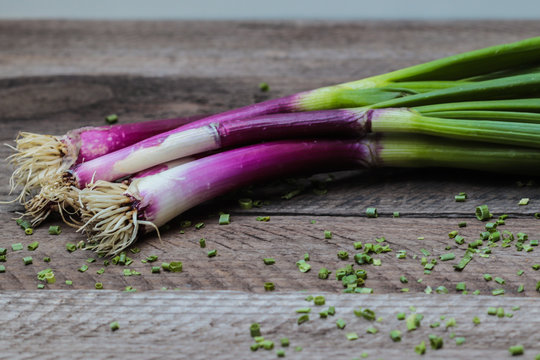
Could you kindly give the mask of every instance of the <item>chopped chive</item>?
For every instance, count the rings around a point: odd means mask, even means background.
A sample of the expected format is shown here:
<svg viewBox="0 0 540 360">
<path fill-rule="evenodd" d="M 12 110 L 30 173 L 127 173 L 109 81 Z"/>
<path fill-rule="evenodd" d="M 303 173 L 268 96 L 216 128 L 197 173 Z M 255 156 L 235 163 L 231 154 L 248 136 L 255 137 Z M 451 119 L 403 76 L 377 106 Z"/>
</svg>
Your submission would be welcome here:
<svg viewBox="0 0 540 360">
<path fill-rule="evenodd" d="M 110 329 L 111 331 L 115 331 L 119 329 L 120 327 L 119 328 L 119 323 L 116 321 L 109 323 Z"/>
<path fill-rule="evenodd" d="M 459 235 L 456 235 L 454 239 L 454 240 L 456 244 L 460 245 L 464 244 L 465 240 L 463 236 Z"/>
<path fill-rule="evenodd" d="M 420 355 L 424 355 L 426 351 L 426 348 L 425 341 L 422 341 L 419 345 L 415 346 L 414 351 Z"/>
<path fill-rule="evenodd" d="M 205 238 L 201 238 L 200 240 L 199 238 L 199 242 L 200 248 L 205 248 L 206 246 L 206 240 Z"/>
<path fill-rule="evenodd" d="M 154 262 L 158 260 L 158 256 L 156 255 L 151 255 L 147 257 L 146 260 L 148 262 Z"/>
<path fill-rule="evenodd" d="M 505 285 L 505 280 L 499 277 L 495 277 L 494 280 L 496 282 L 499 284 L 503 285 L 504 283 Z"/>
<path fill-rule="evenodd" d="M 250 327 L 250 331 L 251 337 L 254 337 L 261 336 L 260 328 L 260 324 L 256 323 L 252 323 Z"/>
<path fill-rule="evenodd" d="M 436 350 L 438 349 L 441 349 L 443 346 L 443 338 L 441 337 L 439 337 L 433 334 L 430 334 L 428 337 L 430 341 L 431 348 Z"/>
<path fill-rule="evenodd" d="M 370 207 L 366 209 L 366 216 L 369 218 L 376 218 L 378 217 L 378 213 L 376 208 L 372 207 Z"/>
<path fill-rule="evenodd" d="M 459 222 L 458 225 L 458 227 L 463 228 L 461 227 L 466 227 L 467 225 L 467 224 L 464 220 L 463 222 Z"/>
<path fill-rule="evenodd" d="M 266 265 L 271 265 L 275 264 L 275 259 L 273 258 L 263 258 L 263 263 Z"/>
<path fill-rule="evenodd" d="M 465 196 L 467 195 L 455 195 L 455 201 L 458 202 L 465 202 L 467 197 Z"/>
<path fill-rule="evenodd" d="M 76 244 L 71 243 L 67 243 L 66 246 L 66 250 L 69 252 L 75 252 L 73 251 L 77 250 L 77 248 Z"/>
<path fill-rule="evenodd" d="M 4 265 L 0 265 L 0 273 L 5 273 L 6 269 Z"/>
<path fill-rule="evenodd" d="M 323 267 L 323 268 L 320 269 L 318 275 L 319 279 L 328 279 L 330 272 L 329 270 Z"/>
<path fill-rule="evenodd" d="M 336 326 L 340 329 L 344 329 L 346 326 L 346 322 L 341 318 L 339 318 L 336 322 Z"/>
<path fill-rule="evenodd" d="M 509 349 L 508 349 L 511 355 L 511 356 L 522 355 L 523 355 L 524 351 L 524 349 L 522 345 L 516 345 L 514 346 L 510 346 Z"/>
<path fill-rule="evenodd" d="M 221 214 L 219 218 L 219 225 L 226 225 L 230 224 L 230 214 Z"/>
<path fill-rule="evenodd" d="M 117 122 L 118 120 L 118 115 L 114 114 L 110 114 L 105 117 L 106 122 L 109 124 L 113 124 Z"/>
<path fill-rule="evenodd" d="M 35 251 L 39 246 L 39 242 L 35 241 L 36 242 L 33 242 L 27 246 L 27 249 L 30 251 Z"/>
<path fill-rule="evenodd" d="M 207 255 L 209 258 L 214 257 L 217 255 L 217 251 L 218 250 L 214 249 L 209 251 L 208 250 Z"/>
<path fill-rule="evenodd" d="M 305 253 L 304 255 L 304 259 L 302 260 L 306 261 L 309 261 L 310 259 L 310 257 L 308 253 Z"/>
<path fill-rule="evenodd" d="M 257 221 L 266 222 L 270 221 L 270 216 L 258 216 L 256 219 Z"/>
<path fill-rule="evenodd" d="M 299 352 L 303 350 L 304 349 L 300 346 L 296 346 L 294 350 L 295 352 Z"/>
<path fill-rule="evenodd" d="M 277 350 L 276 351 L 276 356 L 279 357 L 285 357 L 285 351 L 283 349 L 279 349 Z"/>
<path fill-rule="evenodd" d="M 452 232 L 448 233 L 448 237 L 450 238 L 454 238 L 458 235 L 458 231 L 454 230 L 455 231 L 450 231 Z"/>
<path fill-rule="evenodd" d="M 314 299 L 314 304 L 318 306 L 326 305 L 325 304 L 325 297 L 323 296 L 316 296 Z"/>
<path fill-rule="evenodd" d="M 394 212 L 393 213 L 393 217 L 395 218 L 399 218 L 400 216 L 400 212 L 396 211 Z"/>
<path fill-rule="evenodd" d="M 408 283 L 408 280 L 405 276 L 401 276 L 400 278 L 400 282 L 404 284 L 407 283 Z"/>
<path fill-rule="evenodd" d="M 482 221 L 486 221 L 491 218 L 491 213 L 490 215 L 489 209 L 487 205 L 482 205 L 475 208 L 475 214 L 478 220 Z"/>
<path fill-rule="evenodd" d="M 492 295 L 496 296 L 499 295 L 503 295 L 505 292 L 505 290 L 503 289 L 496 289 L 492 291 Z"/>
<path fill-rule="evenodd" d="M 259 87 L 260 91 L 265 92 L 269 91 L 270 89 L 269 85 L 265 82 L 261 82 L 259 85 Z"/>
<path fill-rule="evenodd" d="M 332 232 L 327 230 L 325 230 L 324 233 L 324 238 L 327 239 L 332 239 Z"/>
<path fill-rule="evenodd" d="M 311 269 L 311 265 L 309 264 L 304 260 L 299 260 L 296 264 L 299 270 L 299 271 L 304 273 L 309 271 Z"/>
<path fill-rule="evenodd" d="M 478 316 L 474 316 L 472 320 L 473 324 L 477 325 L 481 323 L 480 318 Z"/>
<path fill-rule="evenodd" d="M 455 254 L 453 253 L 446 253 L 448 254 L 444 254 L 440 255 L 440 260 L 443 261 L 454 260 L 455 258 Z"/>
<path fill-rule="evenodd" d="M 72 285 L 73 284 L 72 280 L 66 280 L 65 283 L 67 285 Z"/>
<path fill-rule="evenodd" d="M 177 261 L 175 262 L 170 262 L 169 265 L 169 271 L 174 272 L 182 272 L 183 267 L 183 263 L 181 261 Z"/>
<path fill-rule="evenodd" d="M 422 252 L 423 255 L 427 257 L 427 256 L 431 256 L 431 253 L 427 250 L 423 248 L 422 249 L 421 247 L 420 252 Z"/>
<path fill-rule="evenodd" d="M 431 328 L 436 328 L 440 326 L 440 322 L 435 322 L 431 324 L 430 325 Z"/>
<path fill-rule="evenodd" d="M 390 337 L 394 342 L 398 342 L 401 341 L 401 331 L 397 330 L 394 330 L 390 331 Z"/>
<path fill-rule="evenodd" d="M 199 230 L 203 228 L 205 226 L 204 222 L 199 222 L 201 223 L 197 223 L 195 226 L 195 229 Z"/>
<path fill-rule="evenodd" d="M 84 272 L 88 270 L 88 266 L 87 265 L 83 265 L 77 270 L 80 272 Z"/>
<path fill-rule="evenodd" d="M 39 289 L 43 289 L 45 287 L 43 283 L 42 285 L 41 283 L 37 285 L 38 290 Z"/>
<path fill-rule="evenodd" d="M 297 320 L 297 324 L 300 325 L 308 321 L 309 321 L 309 315 L 305 314 L 303 315 L 301 315 Z"/>
<path fill-rule="evenodd" d="M 533 266 L 532 264 L 532 269 L 536 271 L 540 269 L 540 264 L 534 264 Z"/>
<path fill-rule="evenodd" d="M 447 288 L 441 285 L 442 286 L 437 287 L 435 290 L 437 293 L 442 294 L 448 294 L 449 292 Z"/>
<path fill-rule="evenodd" d="M 15 243 L 11 245 L 13 251 L 18 251 L 23 250 L 23 246 L 22 243 Z"/>
<path fill-rule="evenodd" d="M 517 292 L 520 293 L 524 291 L 524 285 L 522 284 L 520 284 L 517 289 Z"/>
<path fill-rule="evenodd" d="M 290 342 L 288 338 L 284 337 L 285 338 L 281 338 L 280 341 L 282 347 L 288 347 L 290 344 Z"/>
<path fill-rule="evenodd" d="M 493 279 L 491 275 L 489 274 L 484 274 L 483 277 L 485 281 L 491 281 Z"/>
<path fill-rule="evenodd" d="M 378 329 L 372 326 L 371 326 L 366 329 L 366 333 L 373 334 L 374 334 L 378 333 Z"/>
<path fill-rule="evenodd" d="M 335 315 L 335 307 L 333 306 L 329 306 L 328 311 L 327 309 L 328 315 L 333 316 Z"/>
<path fill-rule="evenodd" d="M 410 331 L 416 330 L 420 325 L 420 322 L 423 317 L 422 315 L 413 313 L 408 316 L 407 315 L 406 322 L 407 330 Z"/>
<path fill-rule="evenodd" d="M 466 339 L 463 337 L 456 337 L 455 339 L 456 345 L 459 345 L 457 346 L 464 344 Z"/>
<path fill-rule="evenodd" d="M 311 308 L 307 307 L 305 308 L 300 308 L 295 311 L 298 313 L 309 313 L 311 312 Z"/>
<path fill-rule="evenodd" d="M 356 340 L 359 338 L 358 334 L 355 332 L 351 332 L 353 333 L 347 333 L 346 336 L 349 341 Z"/>
<path fill-rule="evenodd" d="M 530 199 L 528 198 L 523 198 L 519 201 L 518 205 L 522 206 L 530 204 L 529 203 Z"/>
<path fill-rule="evenodd" d="M 339 259 L 343 260 L 347 260 L 349 257 L 349 253 L 345 251 L 341 250 L 342 251 L 338 251 L 337 256 Z"/>
<path fill-rule="evenodd" d="M 319 313 L 320 318 L 327 318 L 328 316 L 328 312 L 329 311 L 325 310 L 320 312 Z"/>
<path fill-rule="evenodd" d="M 274 291 L 275 289 L 275 284 L 272 282 L 266 282 L 265 281 L 264 286 L 265 291 Z"/>
<path fill-rule="evenodd" d="M 456 325 L 456 321 L 455 318 L 449 318 L 445 324 L 446 328 L 453 327 Z"/>
<path fill-rule="evenodd" d="M 33 260 L 31 256 L 27 256 L 29 257 L 23 257 L 24 266 L 25 265 L 29 265 L 33 263 Z"/>
<path fill-rule="evenodd" d="M 60 226 L 56 225 L 58 226 L 50 226 L 48 230 L 48 233 L 51 235 L 59 235 L 61 233 L 61 229 Z"/>
<path fill-rule="evenodd" d="M 95 289 L 103 289 L 103 284 L 98 282 L 99 283 L 95 283 Z"/>
<path fill-rule="evenodd" d="M 251 351 L 257 351 L 259 348 L 259 344 L 257 343 L 255 343 L 251 345 L 250 348 Z"/>
<path fill-rule="evenodd" d="M 162 269 L 158 266 L 152 266 L 151 269 L 151 273 L 160 273 L 160 269 Z"/>
<path fill-rule="evenodd" d="M 238 200 L 238 203 L 242 209 L 250 209 L 253 207 L 253 203 L 252 199 L 248 198 L 242 198 Z"/>
<path fill-rule="evenodd" d="M 536 291 L 539 292 L 540 292 L 540 281 L 538 281 L 536 285 Z"/>
<path fill-rule="evenodd" d="M 32 235 L 33 233 L 33 228 L 29 228 L 31 227 L 27 228 L 24 230 L 24 231 L 26 235 Z"/>
</svg>

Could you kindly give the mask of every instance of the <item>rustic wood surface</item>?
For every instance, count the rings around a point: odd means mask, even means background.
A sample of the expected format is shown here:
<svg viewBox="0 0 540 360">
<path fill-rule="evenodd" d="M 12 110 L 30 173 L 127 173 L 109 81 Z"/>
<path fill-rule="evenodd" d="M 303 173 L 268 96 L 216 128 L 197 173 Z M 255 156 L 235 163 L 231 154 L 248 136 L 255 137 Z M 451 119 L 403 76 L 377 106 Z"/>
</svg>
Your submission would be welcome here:
<svg viewBox="0 0 540 360">
<path fill-rule="evenodd" d="M 462 220 L 469 224 L 458 231 L 469 241 L 476 239 L 484 224 L 474 219 L 474 207 L 486 203 L 495 215 L 510 214 L 504 229 L 539 239 L 540 227 L 533 214 L 540 211 L 540 179 L 465 171 L 430 169 L 416 171 L 395 169 L 338 173 L 330 183 L 325 173 L 311 178 L 326 183 L 326 194 L 316 194 L 308 178 L 296 180 L 305 190 L 289 201 L 280 196 L 300 186 L 283 180 L 239 191 L 193 209 L 162 230 L 162 241 L 151 235 L 140 240 L 131 269 L 142 273 L 137 276 L 123 276 L 123 267 L 109 265 L 103 275 L 95 274 L 104 261 L 85 251 L 67 252 L 64 245 L 84 238 L 66 225 L 61 236 L 47 235 L 48 225 L 61 223 L 55 217 L 26 237 L 11 219 L 21 207 L 11 204 L 0 204 L 0 247 L 8 248 L 6 273 L 0 274 L 0 301 L 3 349 L 10 347 L 9 358 L 71 358 L 74 350 L 88 353 L 98 348 L 108 354 L 130 354 L 134 357 L 250 358 L 248 328 L 251 321 L 260 321 L 274 340 L 286 335 L 306 349 L 301 354 L 288 349 L 287 358 L 354 358 L 365 349 L 372 358 L 416 357 L 413 347 L 431 333 L 427 325 L 441 315 L 455 316 L 458 321 L 455 333 L 468 339 L 458 348 L 441 328 L 431 332 L 445 333 L 445 349 L 427 354 L 434 358 L 508 357 L 507 347 L 519 342 L 525 344 L 527 359 L 540 352 L 536 284 L 540 277 L 530 266 L 540 262 L 539 249 L 526 253 L 511 248 L 494 248 L 489 258 L 475 257 L 461 274 L 451 268 L 464 253 L 466 245 L 457 246 L 447 235 Z M 539 22 L 372 22 L 350 23 L 320 22 L 130 22 L 0 21 L 0 143 L 9 143 L 20 130 L 56 134 L 84 125 L 102 125 L 106 114 L 118 113 L 122 122 L 215 112 L 316 87 L 372 75 L 458 52 L 539 34 Z M 342 285 L 332 277 L 321 281 L 316 274 L 323 265 L 332 270 L 351 262 L 337 259 L 339 249 L 354 254 L 353 241 L 372 242 L 383 235 L 394 252 L 378 255 L 383 265 L 366 267 L 369 275 L 366 285 L 374 289 L 375 295 L 341 295 Z M 305 324 L 296 331 L 294 308 L 305 306 L 304 295 L 325 292 L 330 303 L 347 310 L 347 317 L 356 327 L 361 339 L 349 343 L 330 320 Z M 404 330 L 394 317 L 399 308 L 405 311 L 412 304 L 427 317 L 422 328 L 395 345 L 387 336 L 394 326 Z M 372 307 L 385 318 L 379 334 L 372 341 L 363 333 L 366 325 L 352 315 L 352 306 Z M 151 254 L 159 255 L 159 261 L 183 261 L 184 272 L 153 274 L 140 260 Z M 456 261 L 440 262 L 428 276 L 418 261 L 423 247 L 435 258 L 446 252 L 455 252 Z M 486 306 L 503 306 L 507 310 L 517 304 L 523 308 L 510 319 L 486 318 Z M 50 267 L 55 271 L 57 283 L 37 292 L 37 271 Z M 0 197 L 8 200 L 9 165 L 0 163 Z M 235 200 L 244 196 L 268 201 L 262 207 L 243 211 Z M 37 251 L 11 251 L 11 243 L 40 241 Z M 479 290 L 482 296 L 458 296 L 454 286 L 464 280 L 469 291 Z M 294 264 L 309 252 L 312 271 L 301 274 Z M 180 222 L 186 219 L 207 224 L 200 230 L 189 228 L 180 234 Z M 451 295 L 424 295 L 425 286 L 436 287 L 447 286 Z M 217 225 L 218 211 L 231 212 L 232 224 L 224 226 Z M 112 336 L 106 325 L 117 315 L 123 329 Z M 376 219 L 365 218 L 365 208 L 375 205 L 382 216 Z M 484 272 L 506 279 L 503 285 L 483 280 Z M 469 201 L 457 204 L 452 197 L 463 190 L 469 194 Z M 269 281 L 276 283 L 275 293 L 264 293 L 263 283 Z M 259 81 L 269 82 L 271 91 L 263 94 L 257 89 Z M 477 314 L 486 322 L 473 329 L 470 319 Z M 491 297 L 490 292 L 498 287 L 506 290 L 504 297 Z M 34 264 L 25 267 L 21 257 L 32 255 Z M 275 257 L 275 265 L 264 266 L 262 257 Z M 396 250 L 407 250 L 407 259 L 396 259 Z M 128 285 L 138 290 L 136 294 L 119 293 Z M 201 249 L 197 243 L 202 236 L 207 239 L 207 249 Z M 209 249 L 219 250 L 216 259 L 205 256 Z M 520 198 L 530 198 L 529 206 L 517 206 Z M 93 291 L 96 282 L 102 282 L 106 291 Z M 260 215 L 270 215 L 270 222 L 255 221 Z M 332 239 L 324 240 L 324 229 L 333 231 Z M 11 151 L 1 146 L 0 157 L 5 158 Z M 90 269 L 82 274 L 76 270 L 85 263 Z M 148 291 L 166 287 L 180 292 Z M 406 285 L 398 280 L 402 274 L 410 280 Z M 49 265 L 41 261 L 44 256 L 52 257 Z M 401 212 L 401 218 L 391 218 L 393 211 Z M 263 356 L 274 359 L 275 351 Z M 526 291 L 516 292 L 521 283 Z M 399 293 L 406 286 L 410 294 Z"/>
</svg>

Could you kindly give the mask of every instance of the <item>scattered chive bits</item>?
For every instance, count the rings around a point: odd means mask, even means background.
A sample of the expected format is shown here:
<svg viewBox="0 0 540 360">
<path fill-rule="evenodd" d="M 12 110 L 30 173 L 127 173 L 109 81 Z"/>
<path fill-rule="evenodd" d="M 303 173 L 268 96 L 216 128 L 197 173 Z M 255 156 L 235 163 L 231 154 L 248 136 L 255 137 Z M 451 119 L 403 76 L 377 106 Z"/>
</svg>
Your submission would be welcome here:
<svg viewBox="0 0 540 360">
<path fill-rule="evenodd" d="M 117 122 L 118 122 L 118 115 L 114 114 L 110 114 L 105 117 L 105 121 L 109 124 L 113 124 Z"/>
<path fill-rule="evenodd" d="M 366 216 L 369 218 L 377 218 L 378 216 L 377 208 L 371 207 L 370 207 L 366 209 Z"/>
<path fill-rule="evenodd" d="M 324 238 L 327 239 L 332 239 L 332 232 L 327 230 L 325 230 L 324 233 Z"/>
<path fill-rule="evenodd" d="M 400 342 L 401 340 L 401 331 L 397 330 L 394 330 L 390 331 L 390 338 L 395 342 Z"/>
<path fill-rule="evenodd" d="M 263 258 L 263 261 L 265 265 L 271 265 L 275 264 L 275 259 L 273 258 Z"/>
<path fill-rule="evenodd" d="M 61 233 L 61 229 L 60 226 L 50 226 L 48 230 L 48 233 L 51 235 L 59 235 Z"/>
<path fill-rule="evenodd" d="M 218 250 L 215 249 L 211 250 L 207 252 L 207 256 L 210 258 L 217 256 L 217 251 Z"/>
<path fill-rule="evenodd" d="M 270 89 L 269 84 L 265 82 L 261 82 L 259 85 L 259 88 L 261 92 L 268 92 Z"/>
<path fill-rule="evenodd" d="M 219 225 L 226 225 L 230 224 L 230 214 L 221 214 L 219 220 Z"/>
<path fill-rule="evenodd" d="M 110 330 L 114 332 L 115 331 L 117 331 L 120 327 L 118 322 L 116 321 L 114 321 L 109 324 Z"/>
</svg>

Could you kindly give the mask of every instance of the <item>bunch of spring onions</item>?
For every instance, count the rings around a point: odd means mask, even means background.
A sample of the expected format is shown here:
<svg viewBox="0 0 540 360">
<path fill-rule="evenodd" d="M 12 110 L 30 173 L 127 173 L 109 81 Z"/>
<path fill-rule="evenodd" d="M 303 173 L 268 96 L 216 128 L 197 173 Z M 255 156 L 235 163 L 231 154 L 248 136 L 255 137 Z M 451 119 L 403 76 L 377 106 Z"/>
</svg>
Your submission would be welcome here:
<svg viewBox="0 0 540 360">
<path fill-rule="evenodd" d="M 77 224 L 73 217 L 81 217 L 80 230 L 87 233 L 90 247 L 107 254 L 118 253 L 134 242 L 141 233 L 151 231 L 193 206 L 238 187 L 257 181 L 304 172 L 314 172 L 382 166 L 415 167 L 437 166 L 532 174 L 540 174 L 540 37 L 465 53 L 353 82 L 326 87 L 252 105 L 203 118 L 172 129 L 162 128 L 134 141 L 115 146 L 102 139 L 103 149 L 98 156 L 76 156 L 79 160 L 68 162 L 48 154 L 49 161 L 63 164 L 55 169 L 42 171 L 37 179 L 33 177 L 32 155 L 39 150 L 19 143 L 11 160 L 17 167 L 14 184 L 24 187 L 20 199 L 39 188 L 39 192 L 24 204 L 34 224 L 40 223 L 54 210 L 70 214 L 71 224 Z M 88 138 L 78 138 L 79 153 L 94 140 L 90 132 Z M 64 136 L 59 142 L 67 143 Z"/>
</svg>

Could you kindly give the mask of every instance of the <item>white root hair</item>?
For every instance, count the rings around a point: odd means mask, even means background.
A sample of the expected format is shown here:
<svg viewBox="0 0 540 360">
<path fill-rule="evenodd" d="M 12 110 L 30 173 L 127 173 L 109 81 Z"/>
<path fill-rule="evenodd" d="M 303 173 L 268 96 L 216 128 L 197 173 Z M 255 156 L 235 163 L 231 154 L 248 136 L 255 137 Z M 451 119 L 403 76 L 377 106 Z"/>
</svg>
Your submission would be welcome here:
<svg viewBox="0 0 540 360">
<path fill-rule="evenodd" d="M 13 146 L 5 144 L 16 152 L 6 158 L 15 169 L 12 174 L 9 181 L 10 189 L 10 194 L 20 188 L 22 189 L 17 198 L 12 201 L 23 203 L 38 190 L 47 179 L 57 173 L 66 170 L 71 164 L 64 157 L 68 151 L 66 145 L 55 136 L 38 134 L 27 132 L 21 132 L 15 141 L 17 145 Z"/>
<path fill-rule="evenodd" d="M 89 185 L 79 193 L 79 206 L 81 210 L 81 215 L 84 225 L 80 227 L 78 231 L 83 231 L 87 234 L 88 238 L 86 249 L 90 249 L 108 256 L 115 255 L 124 250 L 136 241 L 142 226 L 149 226 L 155 229 L 159 233 L 158 228 L 151 222 L 138 219 L 138 214 L 137 209 L 133 207 L 133 200 L 125 194 L 128 185 L 121 183 L 115 183 L 99 180 Z"/>
<path fill-rule="evenodd" d="M 77 228 L 81 225 L 75 218 L 79 211 L 79 189 L 73 185 L 71 180 L 62 173 L 57 173 L 49 177 L 47 182 L 42 184 L 40 192 L 31 199 L 25 203 L 26 213 L 22 216 L 30 217 L 32 226 L 37 226 L 42 222 L 54 211 L 58 211 L 66 224 Z"/>
</svg>

